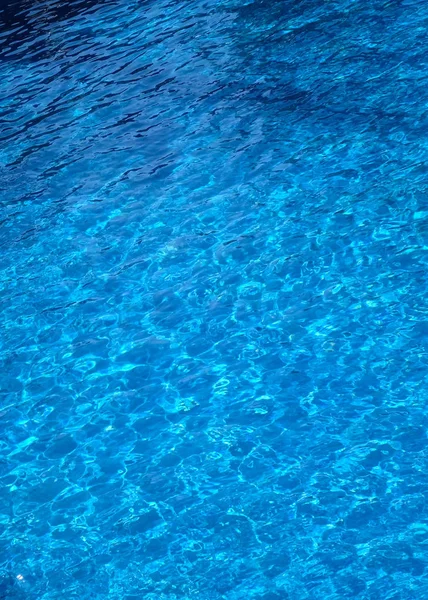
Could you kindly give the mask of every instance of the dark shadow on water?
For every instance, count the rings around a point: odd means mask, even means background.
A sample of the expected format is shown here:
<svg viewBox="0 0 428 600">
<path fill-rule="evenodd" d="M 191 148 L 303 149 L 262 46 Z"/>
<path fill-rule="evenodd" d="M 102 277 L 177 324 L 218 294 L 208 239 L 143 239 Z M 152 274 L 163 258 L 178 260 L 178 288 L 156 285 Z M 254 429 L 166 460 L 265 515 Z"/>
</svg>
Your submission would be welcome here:
<svg viewBox="0 0 428 600">
<path fill-rule="evenodd" d="M 71 19 L 82 13 L 93 11 L 104 5 L 111 4 L 111 0 L 75 0 L 65 1 L 57 0 L 53 2 L 28 0 L 17 0 L 12 1 L 0 0 L 0 56 L 2 61 L 23 60 L 30 62 L 35 59 L 40 59 L 44 55 L 49 56 L 49 36 L 54 25 Z M 31 42 L 31 52 L 27 48 L 28 42 Z"/>
</svg>

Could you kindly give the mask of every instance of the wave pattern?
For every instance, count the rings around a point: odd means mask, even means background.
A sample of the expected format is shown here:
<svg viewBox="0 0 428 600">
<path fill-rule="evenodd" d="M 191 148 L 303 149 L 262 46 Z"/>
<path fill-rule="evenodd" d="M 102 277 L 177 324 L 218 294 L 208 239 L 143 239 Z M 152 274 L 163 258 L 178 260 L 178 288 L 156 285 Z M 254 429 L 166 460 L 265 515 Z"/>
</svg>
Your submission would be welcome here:
<svg viewBox="0 0 428 600">
<path fill-rule="evenodd" d="M 345 599 L 414 600 L 428 597 L 427 417 L 427 263 L 428 259 L 426 2 L 414 0 L 284 0 L 94 1 L 24 0 L 3 8 L 0 35 L 0 295 L 1 299 L 0 594 L 2 598 L 156 600 L 341 600 Z"/>
</svg>

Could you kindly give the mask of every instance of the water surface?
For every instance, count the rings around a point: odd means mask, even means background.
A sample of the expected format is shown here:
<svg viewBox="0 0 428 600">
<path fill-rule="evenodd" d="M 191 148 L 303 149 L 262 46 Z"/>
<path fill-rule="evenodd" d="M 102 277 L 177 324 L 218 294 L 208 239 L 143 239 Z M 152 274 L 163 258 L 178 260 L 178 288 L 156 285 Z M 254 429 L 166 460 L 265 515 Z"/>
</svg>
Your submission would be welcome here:
<svg viewBox="0 0 428 600">
<path fill-rule="evenodd" d="M 2 2 L 0 38 L 0 294 L 1 298 L 0 597 L 45 600 L 110 598 L 114 600 L 418 600 L 428 597 L 427 350 L 428 148 L 427 40 L 428 4 L 417 0 L 289 0 L 89 1 Z"/>
</svg>

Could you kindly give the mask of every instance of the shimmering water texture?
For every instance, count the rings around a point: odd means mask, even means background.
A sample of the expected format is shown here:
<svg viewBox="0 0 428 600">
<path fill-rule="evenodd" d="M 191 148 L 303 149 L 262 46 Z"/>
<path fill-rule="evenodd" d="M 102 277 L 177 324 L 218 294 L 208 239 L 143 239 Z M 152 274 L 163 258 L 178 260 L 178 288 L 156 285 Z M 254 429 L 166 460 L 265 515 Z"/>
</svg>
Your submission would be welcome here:
<svg viewBox="0 0 428 600">
<path fill-rule="evenodd" d="M 423 0 L 275 0 L 104 1 L 21 1 L 2 5 L 0 81 L 0 221 L 1 348 L 0 525 L 0 597 L 39 600 L 83 599 L 144 600 L 423 600 L 428 598 L 427 406 L 428 95 L 427 2 Z"/>
</svg>

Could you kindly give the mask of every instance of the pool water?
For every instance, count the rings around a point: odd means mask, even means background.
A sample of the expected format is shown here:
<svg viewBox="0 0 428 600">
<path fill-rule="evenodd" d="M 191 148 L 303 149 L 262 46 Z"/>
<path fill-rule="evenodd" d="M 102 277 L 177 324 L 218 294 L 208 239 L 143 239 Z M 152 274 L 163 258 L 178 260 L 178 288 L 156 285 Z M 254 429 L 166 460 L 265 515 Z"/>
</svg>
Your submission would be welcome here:
<svg viewBox="0 0 428 600">
<path fill-rule="evenodd" d="M 5 599 L 220 600 L 407 600 L 428 598 L 428 293 L 428 182 L 427 3 L 420 0 L 192 0 L 20 1 L 0 5 L 0 287 L 1 291 L 0 596 Z"/>
</svg>

